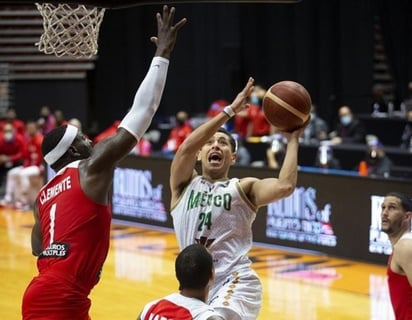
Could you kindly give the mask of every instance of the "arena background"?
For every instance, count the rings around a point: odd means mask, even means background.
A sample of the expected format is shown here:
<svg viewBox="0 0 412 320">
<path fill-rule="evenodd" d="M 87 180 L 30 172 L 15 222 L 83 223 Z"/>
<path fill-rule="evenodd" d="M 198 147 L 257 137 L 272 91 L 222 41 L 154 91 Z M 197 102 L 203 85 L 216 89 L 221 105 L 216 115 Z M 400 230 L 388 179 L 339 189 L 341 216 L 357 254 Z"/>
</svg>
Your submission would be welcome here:
<svg viewBox="0 0 412 320">
<path fill-rule="evenodd" d="M 296 4 L 177 4 L 177 18 L 188 17 L 188 24 L 180 34 L 175 50 L 164 95 L 158 114 L 158 118 L 174 115 L 177 110 L 185 109 L 192 115 L 205 112 L 212 101 L 218 98 L 232 99 L 250 75 L 254 76 L 257 83 L 267 87 L 280 80 L 295 80 L 305 85 L 310 92 L 320 114 L 330 122 L 334 122 L 337 108 L 342 104 L 349 104 L 356 113 L 369 113 L 371 89 L 374 83 L 373 72 L 374 23 L 378 20 L 382 30 L 386 53 L 395 85 L 396 103 L 408 97 L 407 84 L 412 78 L 412 66 L 409 58 L 412 54 L 412 2 L 404 0 L 342 0 L 336 1 L 314 0 L 304 0 Z M 99 54 L 95 67 L 84 80 L 19 80 L 14 84 L 15 98 L 14 104 L 23 120 L 37 116 L 40 105 L 48 104 L 55 109 L 61 109 L 67 117 L 78 117 L 89 129 L 93 123 L 101 130 L 123 115 L 131 104 L 134 93 L 145 74 L 155 48 L 148 39 L 156 33 L 154 14 L 161 9 L 160 4 L 107 11 L 101 28 Z"/>
</svg>

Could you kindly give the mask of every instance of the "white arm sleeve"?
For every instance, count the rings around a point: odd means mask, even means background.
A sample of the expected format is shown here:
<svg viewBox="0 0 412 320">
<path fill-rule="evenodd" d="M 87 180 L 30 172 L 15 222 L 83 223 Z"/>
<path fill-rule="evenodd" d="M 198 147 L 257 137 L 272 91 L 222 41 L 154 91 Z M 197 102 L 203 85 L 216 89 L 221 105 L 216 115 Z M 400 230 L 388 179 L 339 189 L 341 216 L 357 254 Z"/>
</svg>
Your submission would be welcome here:
<svg viewBox="0 0 412 320">
<path fill-rule="evenodd" d="M 137 91 L 134 100 L 133 104 L 128 114 L 124 117 L 119 126 L 125 129 L 139 140 L 150 126 L 153 117 L 159 105 L 165 85 L 166 81 L 169 60 L 162 57 L 154 57 L 151 64 L 148 72 Z"/>
</svg>

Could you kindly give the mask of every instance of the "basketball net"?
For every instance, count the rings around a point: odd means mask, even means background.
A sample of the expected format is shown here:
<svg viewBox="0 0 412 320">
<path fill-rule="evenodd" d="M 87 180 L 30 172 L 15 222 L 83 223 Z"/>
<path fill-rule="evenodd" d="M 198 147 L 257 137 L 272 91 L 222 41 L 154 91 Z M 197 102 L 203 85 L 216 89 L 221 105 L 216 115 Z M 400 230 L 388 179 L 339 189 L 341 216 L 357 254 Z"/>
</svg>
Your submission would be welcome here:
<svg viewBox="0 0 412 320">
<path fill-rule="evenodd" d="M 87 7 L 83 5 L 55 4 L 45 3 L 40 4 L 36 2 L 36 6 L 43 18 L 43 25 L 44 31 L 40 38 L 39 42 L 35 44 L 39 50 L 47 54 L 53 54 L 59 57 L 66 55 L 78 58 L 90 58 L 98 53 L 98 38 L 100 26 L 104 16 L 105 9 L 96 7 Z"/>
</svg>

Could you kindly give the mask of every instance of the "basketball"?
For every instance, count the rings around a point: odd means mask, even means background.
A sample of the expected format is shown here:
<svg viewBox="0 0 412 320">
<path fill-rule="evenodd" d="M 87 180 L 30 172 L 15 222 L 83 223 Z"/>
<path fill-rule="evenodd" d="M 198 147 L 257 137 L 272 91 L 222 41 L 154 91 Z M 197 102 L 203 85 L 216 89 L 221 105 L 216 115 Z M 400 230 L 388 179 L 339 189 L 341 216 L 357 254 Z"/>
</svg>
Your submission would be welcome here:
<svg viewBox="0 0 412 320">
<path fill-rule="evenodd" d="M 294 81 L 281 81 L 271 86 L 267 91 L 263 99 L 263 111 L 268 121 L 275 127 L 281 131 L 290 132 L 302 127 L 310 119 L 311 104 L 312 104 L 310 95 L 304 86 Z"/>
</svg>

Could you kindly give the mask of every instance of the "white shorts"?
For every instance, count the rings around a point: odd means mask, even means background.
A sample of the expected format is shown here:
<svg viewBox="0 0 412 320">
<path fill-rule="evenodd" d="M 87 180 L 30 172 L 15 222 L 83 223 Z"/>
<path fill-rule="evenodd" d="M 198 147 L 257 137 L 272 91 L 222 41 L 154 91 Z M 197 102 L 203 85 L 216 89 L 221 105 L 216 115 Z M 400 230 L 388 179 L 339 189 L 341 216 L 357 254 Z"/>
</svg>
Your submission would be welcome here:
<svg viewBox="0 0 412 320">
<path fill-rule="evenodd" d="M 210 289 L 209 296 L 209 304 L 220 314 L 227 320 L 256 320 L 261 308 L 262 298 L 262 288 L 261 283 L 255 271 L 249 268 L 240 270 L 234 272 L 228 276 L 219 279 L 215 279 L 215 281 Z"/>
</svg>

